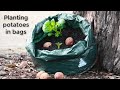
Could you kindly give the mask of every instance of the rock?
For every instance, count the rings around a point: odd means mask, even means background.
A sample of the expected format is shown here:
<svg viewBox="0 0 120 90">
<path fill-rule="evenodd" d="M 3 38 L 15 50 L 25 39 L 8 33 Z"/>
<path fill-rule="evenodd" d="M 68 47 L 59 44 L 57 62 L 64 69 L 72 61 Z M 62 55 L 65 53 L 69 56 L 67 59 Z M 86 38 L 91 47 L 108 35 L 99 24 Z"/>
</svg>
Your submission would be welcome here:
<svg viewBox="0 0 120 90">
<path fill-rule="evenodd" d="M 24 57 L 28 54 L 26 52 L 22 52 L 21 54 L 20 52 L 21 57 L 26 58 Z"/>
<path fill-rule="evenodd" d="M 109 76 L 109 79 L 115 79 L 115 77 L 113 76 Z"/>
<path fill-rule="evenodd" d="M 8 79 L 17 79 L 17 78 L 13 76 Z"/>
<path fill-rule="evenodd" d="M 113 76 L 104 76 L 105 79 L 115 79 L 115 77 Z"/>
<path fill-rule="evenodd" d="M 31 71 L 32 76 L 33 75 L 36 75 L 38 73 L 34 71 Z"/>
<path fill-rule="evenodd" d="M 24 79 L 29 79 L 27 78 L 21 78 Z"/>
<path fill-rule="evenodd" d="M 19 77 L 24 78 L 27 76 L 24 74 Z"/>
<path fill-rule="evenodd" d="M 116 79 L 120 79 L 120 76 L 116 76 Z"/>
<path fill-rule="evenodd" d="M 2 79 L 8 79 L 8 77 L 2 77 Z"/>
<path fill-rule="evenodd" d="M 32 61 L 32 58 L 30 56 L 26 56 L 25 59 L 26 60 Z"/>
<path fill-rule="evenodd" d="M 28 61 L 28 65 L 32 67 L 36 67 L 35 66 L 33 63 L 33 62 Z"/>
<path fill-rule="evenodd" d="M 9 71 L 9 72 L 14 68 L 5 67 L 4 69 L 5 71 Z"/>
<path fill-rule="evenodd" d="M 10 60 L 10 62 L 9 60 L 10 64 L 15 64 L 15 60 Z"/>
<path fill-rule="evenodd" d="M 5 71 L 0 71 L 0 76 L 3 76 L 7 74 Z"/>
<path fill-rule="evenodd" d="M 9 76 L 10 76 L 14 73 L 11 72 L 9 72 Z"/>
<path fill-rule="evenodd" d="M 80 79 L 78 78 L 71 78 L 74 79 Z"/>
<path fill-rule="evenodd" d="M 28 64 L 27 61 L 22 61 L 18 67 L 20 68 L 24 68 L 27 67 Z"/>
<path fill-rule="evenodd" d="M 0 66 L 0 72 L 3 68 L 3 66 Z"/>
<path fill-rule="evenodd" d="M 0 79 L 4 78 L 2 77 L 4 76 L 0 76 Z"/>
<path fill-rule="evenodd" d="M 30 73 L 26 74 L 30 77 L 34 76 Z"/>
<path fill-rule="evenodd" d="M 30 68 L 26 68 L 22 70 L 25 72 L 26 72 L 30 73 L 31 71 L 31 69 Z"/>
</svg>

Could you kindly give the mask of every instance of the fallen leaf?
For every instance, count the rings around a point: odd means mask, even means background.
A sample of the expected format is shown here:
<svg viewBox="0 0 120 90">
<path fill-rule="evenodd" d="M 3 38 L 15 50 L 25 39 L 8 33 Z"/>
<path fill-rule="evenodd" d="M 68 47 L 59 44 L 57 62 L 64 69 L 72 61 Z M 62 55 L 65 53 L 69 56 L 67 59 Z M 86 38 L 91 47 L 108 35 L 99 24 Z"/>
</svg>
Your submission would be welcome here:
<svg viewBox="0 0 120 90">
<path fill-rule="evenodd" d="M 5 66 L 9 67 L 10 68 L 15 68 L 17 66 L 14 64 L 6 64 Z"/>
<path fill-rule="evenodd" d="M 18 67 L 20 68 L 24 68 L 27 67 L 28 64 L 27 61 L 22 61 Z"/>
</svg>

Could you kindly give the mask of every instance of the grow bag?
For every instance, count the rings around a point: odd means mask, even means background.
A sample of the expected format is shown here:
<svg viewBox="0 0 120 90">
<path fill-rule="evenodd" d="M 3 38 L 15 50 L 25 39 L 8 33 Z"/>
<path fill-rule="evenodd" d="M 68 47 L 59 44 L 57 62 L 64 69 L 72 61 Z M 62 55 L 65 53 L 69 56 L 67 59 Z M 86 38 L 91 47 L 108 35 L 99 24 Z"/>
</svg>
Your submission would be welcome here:
<svg viewBox="0 0 120 90">
<path fill-rule="evenodd" d="M 96 60 L 96 55 L 97 49 L 94 36 L 92 31 L 91 26 L 84 18 L 78 15 L 73 14 L 69 14 L 63 13 L 62 14 L 58 14 L 54 16 L 50 16 L 37 24 L 32 32 L 31 36 L 27 39 L 27 44 L 26 48 L 29 53 L 30 54 L 37 69 L 38 71 L 43 70 L 47 72 L 52 74 L 56 72 L 60 71 L 67 75 L 73 74 L 82 73 L 90 69 L 94 64 Z M 43 32 L 42 27 L 45 21 L 49 20 L 53 20 L 52 19 L 58 20 L 61 19 L 65 19 L 66 22 L 68 26 L 66 27 L 71 27 L 76 29 L 77 28 L 81 29 L 84 35 L 86 36 L 84 40 L 80 41 L 79 41 L 71 47 L 70 48 L 62 49 L 58 49 L 50 51 L 48 50 L 41 50 L 36 48 L 36 43 L 40 42 L 40 41 L 46 37 L 48 36 Z"/>
</svg>

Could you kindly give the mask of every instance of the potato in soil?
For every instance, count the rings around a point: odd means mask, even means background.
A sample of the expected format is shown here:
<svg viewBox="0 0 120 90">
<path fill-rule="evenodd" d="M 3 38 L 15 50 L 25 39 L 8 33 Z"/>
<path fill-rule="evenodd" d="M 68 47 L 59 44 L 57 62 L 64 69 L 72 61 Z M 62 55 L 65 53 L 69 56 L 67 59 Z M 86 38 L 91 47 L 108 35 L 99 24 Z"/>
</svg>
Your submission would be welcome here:
<svg viewBox="0 0 120 90">
<path fill-rule="evenodd" d="M 74 41 L 72 37 L 68 37 L 67 39 L 66 37 L 65 43 L 68 47 L 69 46 L 73 45 Z"/>
<path fill-rule="evenodd" d="M 48 48 L 52 46 L 52 43 L 50 42 L 45 42 L 43 45 L 44 48 Z"/>
</svg>

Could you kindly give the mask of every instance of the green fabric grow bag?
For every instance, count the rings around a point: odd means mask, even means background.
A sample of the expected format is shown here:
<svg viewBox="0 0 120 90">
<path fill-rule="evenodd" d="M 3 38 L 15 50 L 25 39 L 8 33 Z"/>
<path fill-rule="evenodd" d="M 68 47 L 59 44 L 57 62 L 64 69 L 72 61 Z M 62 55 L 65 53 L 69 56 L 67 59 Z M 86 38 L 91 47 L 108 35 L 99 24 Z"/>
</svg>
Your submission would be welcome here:
<svg viewBox="0 0 120 90">
<path fill-rule="evenodd" d="M 54 73 L 60 71 L 67 75 L 73 74 L 82 73 L 90 69 L 94 64 L 96 60 L 96 56 L 97 50 L 95 39 L 93 35 L 93 30 L 92 32 L 91 26 L 84 18 L 78 15 L 73 14 L 69 14 L 63 13 L 62 14 L 58 14 L 54 16 L 50 16 L 37 24 L 32 32 L 31 36 L 27 39 L 27 44 L 26 48 L 28 52 L 31 56 L 33 59 L 33 61 L 36 66 L 37 70 L 44 70 L 49 73 Z M 50 20 L 52 20 L 54 17 L 55 21 L 57 19 L 61 19 L 61 18 L 65 19 L 65 20 L 68 25 L 69 26 L 73 28 L 80 28 L 86 37 L 85 38 L 83 41 L 80 41 L 74 45 L 70 48 L 62 49 L 57 49 L 52 51 L 46 50 L 40 50 L 36 48 L 36 43 L 40 42 L 43 39 L 47 36 L 42 30 L 42 27 L 45 21 L 49 19 Z"/>
</svg>

